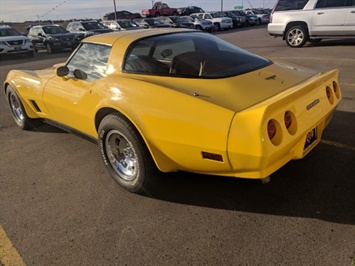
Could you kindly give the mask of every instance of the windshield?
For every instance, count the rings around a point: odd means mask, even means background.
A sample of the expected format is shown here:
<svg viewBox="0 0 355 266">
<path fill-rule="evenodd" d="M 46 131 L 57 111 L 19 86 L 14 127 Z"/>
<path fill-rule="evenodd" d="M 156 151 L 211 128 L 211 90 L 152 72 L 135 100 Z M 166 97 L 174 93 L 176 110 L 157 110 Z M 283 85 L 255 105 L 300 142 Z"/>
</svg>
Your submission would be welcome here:
<svg viewBox="0 0 355 266">
<path fill-rule="evenodd" d="M 102 24 L 98 22 L 82 22 L 83 27 L 87 30 L 100 29 L 104 29 L 107 27 Z"/>
<path fill-rule="evenodd" d="M 216 13 L 211 13 L 211 16 L 214 18 L 226 17 L 226 15 L 224 13 L 220 12 L 214 12 Z"/>
<path fill-rule="evenodd" d="M 178 17 L 178 22 L 194 22 L 194 19 L 192 17 L 188 16 L 184 16 L 182 17 Z"/>
<path fill-rule="evenodd" d="M 134 42 L 128 50 L 124 64 L 123 71 L 127 72 L 153 75 L 184 76 L 194 78 L 222 78 L 235 76 L 253 71 L 272 64 L 272 62 L 248 52 L 221 39 L 207 33 L 197 32 L 185 32 L 183 33 L 175 33 L 156 36 L 143 39 Z"/>
<path fill-rule="evenodd" d="M 15 36 L 22 35 L 19 32 L 14 29 L 9 27 L 10 28 L 1 28 L 0 31 L 0 37 L 9 36 Z"/>
<path fill-rule="evenodd" d="M 68 33 L 68 31 L 63 28 L 59 26 L 45 26 L 44 25 L 43 30 L 46 34 L 53 34 Z"/>
<path fill-rule="evenodd" d="M 123 28 L 138 27 L 139 27 L 139 25 L 132 21 L 128 20 L 126 21 L 117 21 L 119 25 Z"/>
</svg>

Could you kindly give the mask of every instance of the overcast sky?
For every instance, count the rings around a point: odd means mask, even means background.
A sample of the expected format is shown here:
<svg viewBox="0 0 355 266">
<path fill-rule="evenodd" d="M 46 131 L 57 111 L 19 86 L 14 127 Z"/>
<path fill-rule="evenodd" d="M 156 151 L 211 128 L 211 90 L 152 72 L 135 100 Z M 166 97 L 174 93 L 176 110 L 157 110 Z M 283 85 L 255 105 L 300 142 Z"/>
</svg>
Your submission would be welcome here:
<svg viewBox="0 0 355 266">
<path fill-rule="evenodd" d="M 114 11 L 114 0 L 0 0 L 0 21 L 9 22 L 20 22 L 32 20 L 45 20 L 49 19 L 54 20 L 61 19 L 84 18 L 101 19 L 103 15 Z M 276 0 L 166 0 L 165 2 L 171 7 L 179 7 L 188 6 L 189 4 L 201 7 L 206 11 L 221 10 L 222 4 L 223 2 L 223 10 L 235 9 L 233 7 L 243 5 L 244 8 L 255 7 L 272 7 Z M 116 0 L 116 10 L 127 10 L 133 12 L 141 12 L 142 9 L 149 8 L 153 5 L 151 0 Z"/>
</svg>

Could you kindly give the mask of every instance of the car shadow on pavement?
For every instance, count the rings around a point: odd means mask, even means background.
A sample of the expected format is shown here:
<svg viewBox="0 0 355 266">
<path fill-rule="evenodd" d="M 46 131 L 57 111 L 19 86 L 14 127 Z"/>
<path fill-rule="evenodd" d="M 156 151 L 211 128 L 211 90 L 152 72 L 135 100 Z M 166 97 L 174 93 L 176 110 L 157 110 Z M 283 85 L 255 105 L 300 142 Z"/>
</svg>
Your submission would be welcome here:
<svg viewBox="0 0 355 266">
<path fill-rule="evenodd" d="M 337 112 L 332 122 L 328 127 L 323 137 L 326 143 L 322 142 L 307 156 L 301 160 L 291 161 L 271 176 L 271 182 L 263 185 L 260 180 L 252 180 L 194 174 L 182 172 L 162 174 L 157 177 L 155 188 L 147 196 L 166 201 L 204 207 L 237 211 L 267 214 L 272 215 L 312 218 L 338 223 L 355 225 L 355 203 L 354 196 L 355 180 L 354 176 L 355 170 L 355 127 L 353 121 L 355 121 L 355 113 Z"/>
<path fill-rule="evenodd" d="M 348 39 L 325 39 L 317 43 L 312 44 L 311 42 L 307 42 L 305 46 L 303 47 L 314 47 L 331 46 L 354 46 L 355 44 L 355 38 L 350 38 Z"/>
</svg>

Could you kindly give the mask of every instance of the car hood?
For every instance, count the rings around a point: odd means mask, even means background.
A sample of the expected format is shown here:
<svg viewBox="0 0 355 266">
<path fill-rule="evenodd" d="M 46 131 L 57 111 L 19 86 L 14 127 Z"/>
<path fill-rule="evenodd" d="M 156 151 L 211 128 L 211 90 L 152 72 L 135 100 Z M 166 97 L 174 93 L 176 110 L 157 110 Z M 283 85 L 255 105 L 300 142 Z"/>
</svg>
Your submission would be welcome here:
<svg viewBox="0 0 355 266">
<path fill-rule="evenodd" d="M 249 73 L 227 78 L 210 79 L 198 78 L 172 78 L 134 75 L 132 78 L 141 80 L 174 90 L 228 109 L 237 112 L 245 109 L 263 101 L 277 94 L 287 90 L 320 74 L 312 70 L 299 67 L 295 67 L 280 63 L 275 63 L 269 66 Z"/>
</svg>

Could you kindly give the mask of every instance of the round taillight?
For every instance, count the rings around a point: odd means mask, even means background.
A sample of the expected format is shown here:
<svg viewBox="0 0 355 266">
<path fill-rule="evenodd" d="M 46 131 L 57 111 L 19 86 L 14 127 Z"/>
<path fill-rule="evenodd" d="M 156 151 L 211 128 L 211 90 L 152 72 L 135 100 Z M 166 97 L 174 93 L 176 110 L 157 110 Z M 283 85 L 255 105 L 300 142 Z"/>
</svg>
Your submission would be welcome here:
<svg viewBox="0 0 355 266">
<path fill-rule="evenodd" d="M 290 112 L 288 111 L 286 111 L 284 115 L 284 122 L 287 129 L 289 129 L 292 124 L 292 117 Z"/>
<path fill-rule="evenodd" d="M 333 81 L 333 89 L 334 93 L 339 100 L 340 94 L 340 92 L 337 82 Z"/>
<path fill-rule="evenodd" d="M 277 129 L 276 131 L 276 125 L 274 121 L 273 120 L 269 120 L 268 125 L 268 129 L 267 127 L 269 139 L 271 140 L 275 137 Z"/>
<path fill-rule="evenodd" d="M 334 102 L 334 96 L 330 87 L 328 85 L 326 88 L 326 93 L 328 101 L 329 99 L 330 104 L 333 104 Z"/>
<path fill-rule="evenodd" d="M 326 90 L 327 98 L 330 99 L 331 97 L 331 91 L 329 87 L 327 85 Z"/>
</svg>

